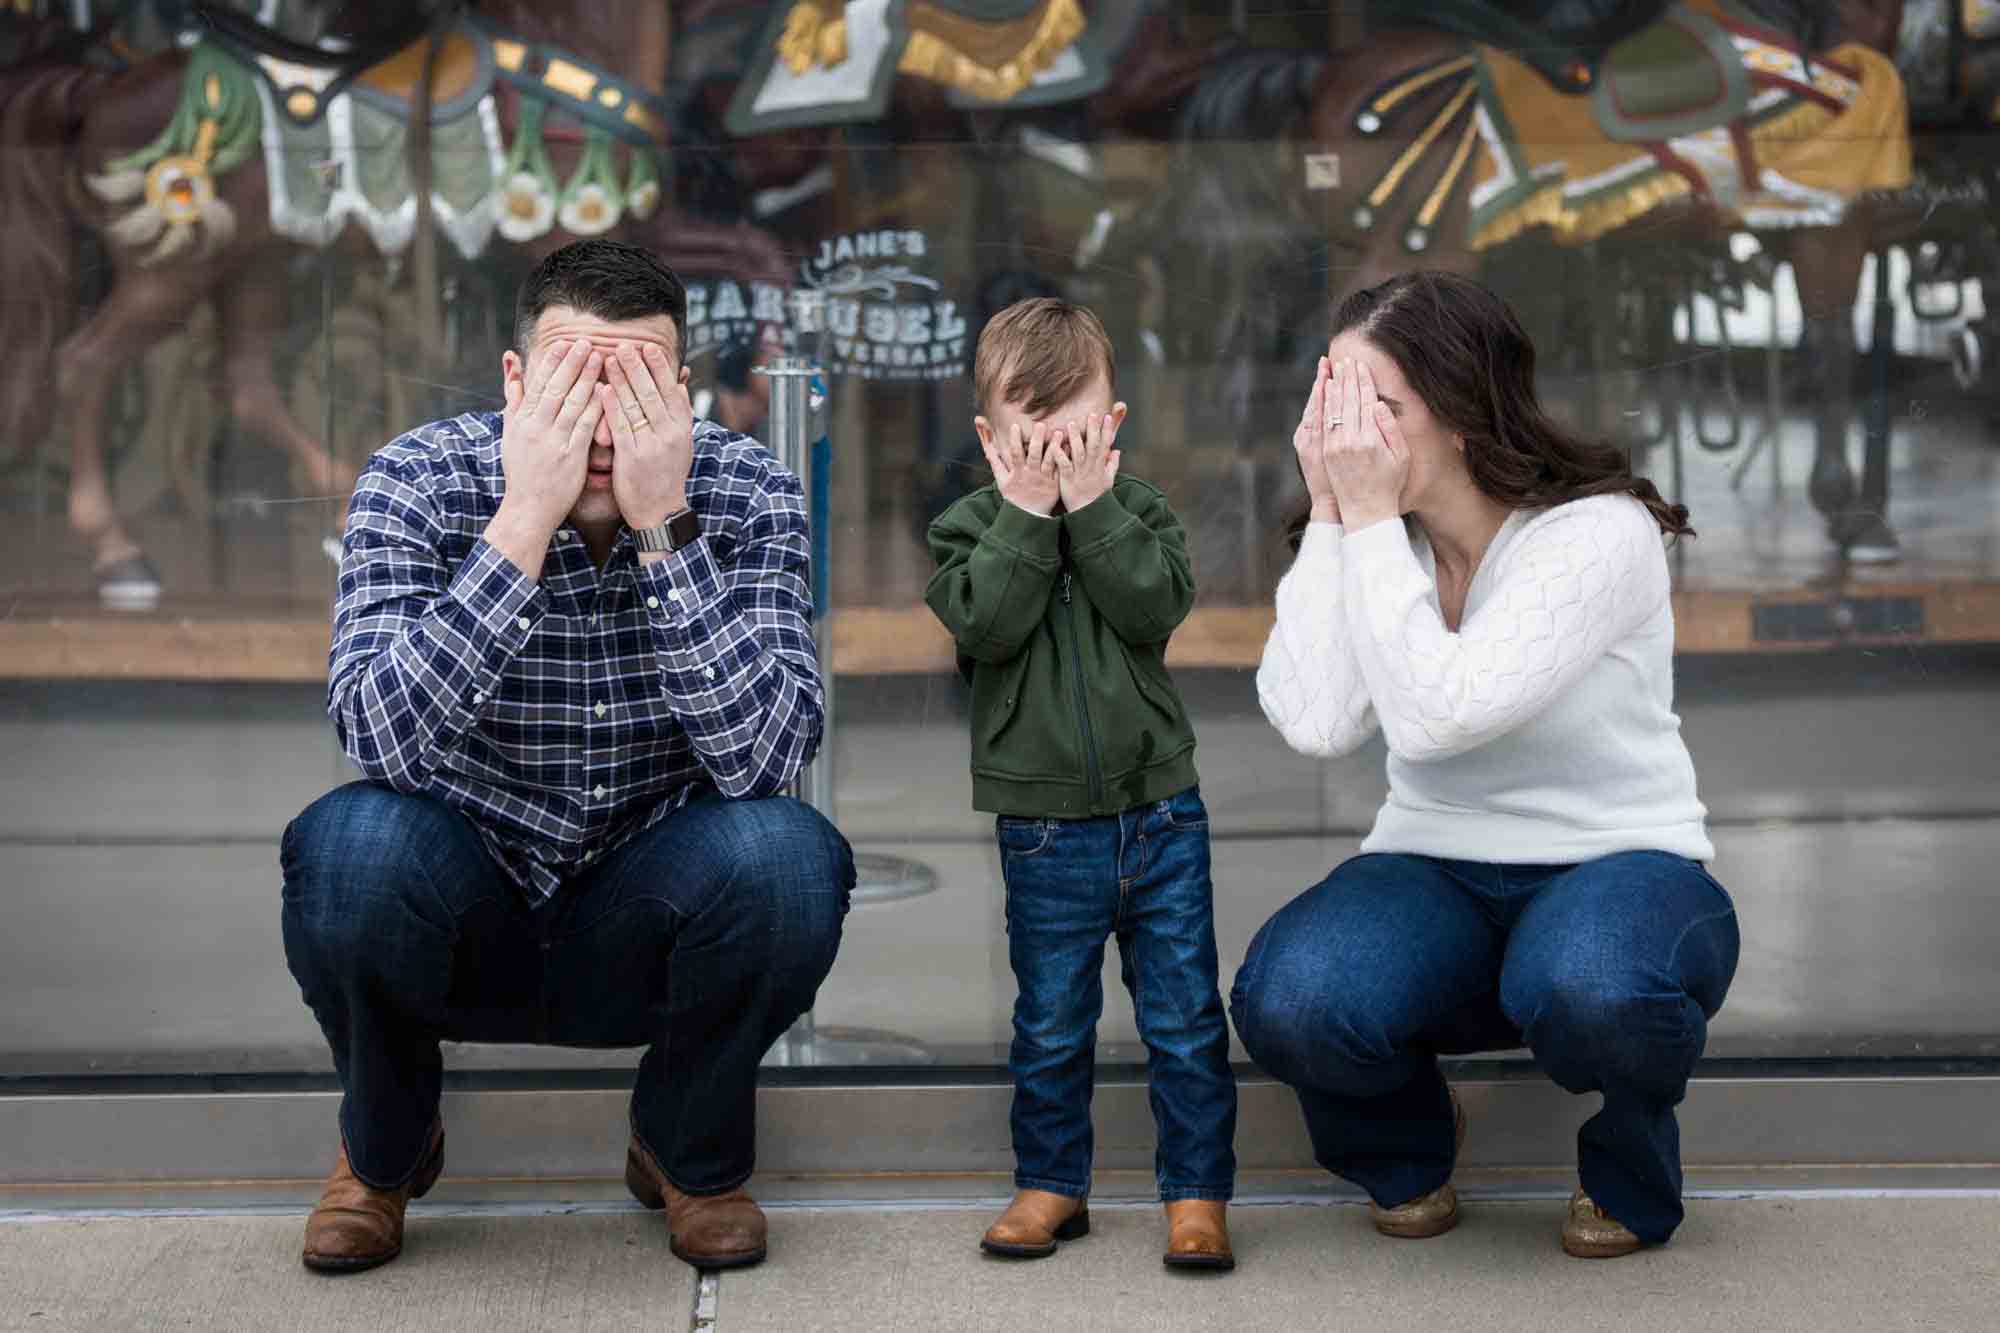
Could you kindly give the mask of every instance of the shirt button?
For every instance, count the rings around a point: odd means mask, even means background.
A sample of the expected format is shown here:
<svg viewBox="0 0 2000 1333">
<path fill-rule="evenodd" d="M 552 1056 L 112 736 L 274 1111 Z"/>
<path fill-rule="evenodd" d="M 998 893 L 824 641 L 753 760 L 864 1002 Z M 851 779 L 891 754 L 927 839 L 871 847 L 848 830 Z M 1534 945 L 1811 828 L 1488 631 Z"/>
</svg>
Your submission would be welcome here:
<svg viewBox="0 0 2000 1333">
<path fill-rule="evenodd" d="M 670 600 L 676 603 L 680 602 L 682 598 L 681 592 L 678 588 L 670 590 L 668 596 Z"/>
<path fill-rule="evenodd" d="M 593 796 L 597 799 L 601 800 L 607 795 L 607 790 L 604 785 L 600 784 L 593 790 Z"/>
<path fill-rule="evenodd" d="M 660 604 L 657 596 L 648 596 L 646 603 L 649 609 L 657 609 Z"/>
<path fill-rule="evenodd" d="M 532 626 L 532 622 L 530 618 L 526 616 L 520 616 L 517 621 L 518 626 L 523 630 L 529 630 Z"/>
<path fill-rule="evenodd" d="M 475 691 L 472 696 L 472 702 L 476 705 L 481 705 L 486 701 L 487 695 L 482 691 Z"/>
<path fill-rule="evenodd" d="M 605 716 L 607 711 L 607 705 L 600 701 L 594 706 L 594 712 L 596 717 L 601 718 Z"/>
<path fill-rule="evenodd" d="M 712 681 L 716 678 L 717 672 L 713 666 L 705 667 L 704 675 L 706 679 Z"/>
</svg>

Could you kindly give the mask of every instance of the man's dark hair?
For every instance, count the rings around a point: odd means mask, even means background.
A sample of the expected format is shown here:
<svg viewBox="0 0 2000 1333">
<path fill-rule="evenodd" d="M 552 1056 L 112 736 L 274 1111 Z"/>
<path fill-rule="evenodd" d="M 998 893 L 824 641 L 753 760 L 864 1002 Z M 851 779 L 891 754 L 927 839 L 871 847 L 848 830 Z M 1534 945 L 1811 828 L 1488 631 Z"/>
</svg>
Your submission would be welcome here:
<svg viewBox="0 0 2000 1333">
<path fill-rule="evenodd" d="M 566 306 L 600 319 L 619 322 L 661 315 L 669 316 L 675 328 L 675 357 L 685 358 L 687 291 L 676 274 L 646 250 L 607 239 L 588 239 L 568 244 L 545 257 L 535 268 L 520 288 L 515 312 L 514 348 L 525 357 L 539 316 L 551 306 Z"/>
</svg>

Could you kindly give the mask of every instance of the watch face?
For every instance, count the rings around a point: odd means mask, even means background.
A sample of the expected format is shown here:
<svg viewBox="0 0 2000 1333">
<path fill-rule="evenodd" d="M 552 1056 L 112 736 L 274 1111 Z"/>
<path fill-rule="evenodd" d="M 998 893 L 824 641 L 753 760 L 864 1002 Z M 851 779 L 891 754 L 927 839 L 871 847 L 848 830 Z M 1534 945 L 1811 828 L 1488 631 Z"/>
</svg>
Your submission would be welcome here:
<svg viewBox="0 0 2000 1333">
<path fill-rule="evenodd" d="M 700 535 L 700 529 L 697 517 L 692 509 L 687 509 L 669 519 L 665 526 L 671 550 L 688 545 Z"/>
</svg>

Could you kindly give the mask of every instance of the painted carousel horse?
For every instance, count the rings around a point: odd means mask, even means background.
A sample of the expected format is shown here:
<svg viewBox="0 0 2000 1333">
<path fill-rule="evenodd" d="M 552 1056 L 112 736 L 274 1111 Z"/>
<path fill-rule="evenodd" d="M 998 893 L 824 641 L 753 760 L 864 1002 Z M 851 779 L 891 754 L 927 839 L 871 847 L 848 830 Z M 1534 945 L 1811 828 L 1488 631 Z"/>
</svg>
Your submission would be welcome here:
<svg viewBox="0 0 2000 1333">
<path fill-rule="evenodd" d="M 650 245 L 679 268 L 782 275 L 768 242 L 739 227 L 692 222 L 663 205 L 669 168 L 663 88 L 668 36 L 663 6 L 489 0 L 485 3 L 262 3 L 258 14 L 197 0 L 182 7 L 188 41 L 117 68 L 40 62 L 0 73 L 0 193 L 11 221 L 0 261 L 3 331 L 13 356 L 0 389 L 0 431 L 29 446 L 56 424 L 70 433 L 69 523 L 90 546 L 105 604 L 140 609 L 158 600 L 158 579 L 114 506 L 103 457 L 105 393 L 137 355 L 183 326 L 205 300 L 215 304 L 228 412 L 239 426 L 286 451 L 311 496 L 344 501 L 355 472 L 292 414 L 276 381 L 271 355 L 291 321 L 286 307 L 294 256 L 335 246 L 407 263 L 417 331 L 398 353 L 398 371 L 421 383 L 442 320 L 437 236 L 463 264 L 510 256 L 525 264 L 576 236 L 614 234 Z M 70 235 L 81 225 L 109 257 L 110 289 L 77 328 L 70 329 Z"/>
<path fill-rule="evenodd" d="M 767 0 L 701 0 L 677 9 L 670 91 L 682 202 L 707 216 L 747 219 L 779 236 L 793 255 L 799 286 L 824 293 L 830 370 L 866 394 L 878 429 L 869 474 L 906 501 L 913 536 L 964 484 L 966 467 L 979 461 L 970 421 L 969 357 L 985 318 L 1015 295 L 1056 292 L 1101 306 L 1116 303 L 1118 282 L 1098 260 L 1133 200 L 1103 142 L 1114 133 L 1164 143 L 1178 103 L 1201 83 L 1214 43 L 1185 41 L 1179 7 L 1148 0 Z"/>
<path fill-rule="evenodd" d="M 1809 492 L 1848 559 L 1894 560 L 1898 543 L 1886 524 L 1886 426 L 1871 431 L 1868 473 L 1858 494 L 1846 454 L 1855 350 L 1851 319 L 1873 223 L 1868 200 L 1908 183 L 1910 149 L 1893 50 L 1901 3 L 1810 6 L 1775 0 L 1689 0 L 1671 5 L 1562 7 L 1585 18 L 1569 29 L 1524 28 L 1517 6 L 1378 0 L 1364 48 L 1293 57 L 1325 71 L 1312 88 L 1281 206 L 1295 233 L 1301 216 L 1312 218 L 1329 249 L 1330 299 L 1409 267 L 1504 268 L 1504 247 L 1526 237 L 1613 255 L 1624 245 L 1639 271 L 1666 245 L 1720 248 L 1729 230 L 1750 229 L 1792 264 L 1806 319 L 1804 396 L 1813 404 L 1818 444 Z M 1225 312 L 1285 299 L 1287 288 L 1242 288 L 1243 262 L 1226 253 L 1244 229 L 1193 209 L 1155 243 L 1172 260 L 1182 307 Z M 1219 171 L 1262 169 L 1249 154 L 1209 154 Z M 1183 196 L 1198 188 L 1194 171 L 1175 173 Z M 1595 282 L 1591 299 L 1609 303 L 1622 295 Z"/>
<path fill-rule="evenodd" d="M 1893 60 L 1901 2 L 1806 6 L 1774 0 L 1684 0 L 1640 28 L 1599 47 L 1543 43 L 1530 58 L 1489 41 L 1471 20 L 1440 32 L 1434 7 L 1425 26 L 1383 32 L 1369 46 L 1394 72 L 1339 61 L 1311 120 L 1318 151 L 1338 155 L 1347 181 L 1332 212 L 1337 242 L 1360 254 L 1359 283 L 1416 261 L 1461 265 L 1533 228 L 1574 246 L 1652 228 L 1670 204 L 1697 226 L 1750 229 L 1791 262 L 1805 319 L 1803 394 L 1814 406 L 1817 448 L 1808 492 L 1848 559 L 1894 560 L 1899 547 L 1886 521 L 1886 422 L 1875 423 L 1865 484 L 1857 490 L 1847 457 L 1854 347 L 1851 314 L 1872 237 L 1867 195 L 1907 185 L 1911 164 L 1902 83 Z"/>
</svg>

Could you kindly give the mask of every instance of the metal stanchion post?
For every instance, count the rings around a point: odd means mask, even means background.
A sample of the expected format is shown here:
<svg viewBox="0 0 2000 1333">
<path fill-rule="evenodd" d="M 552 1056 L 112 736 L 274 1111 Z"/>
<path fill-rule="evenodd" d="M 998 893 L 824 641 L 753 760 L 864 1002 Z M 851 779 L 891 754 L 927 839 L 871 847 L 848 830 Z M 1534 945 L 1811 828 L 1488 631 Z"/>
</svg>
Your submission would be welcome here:
<svg viewBox="0 0 2000 1333">
<path fill-rule="evenodd" d="M 829 438 L 825 427 L 826 397 L 816 351 L 825 330 L 823 293 L 801 288 L 793 293 L 791 314 L 798 347 L 754 369 L 771 380 L 768 443 L 781 465 L 798 477 L 808 503 L 816 649 L 822 666 L 823 718 L 820 748 L 795 782 L 793 795 L 831 820 L 835 817 L 833 766 L 836 710 L 832 651 L 830 587 Z M 934 1057 L 921 1043 L 894 1033 L 872 1029 L 819 1027 L 809 1009 L 765 1058 L 768 1063 L 796 1066 L 932 1064 Z M 856 853 L 857 881 L 850 900 L 856 907 L 928 894 L 936 889 L 935 873 L 919 863 L 879 853 Z"/>
</svg>

